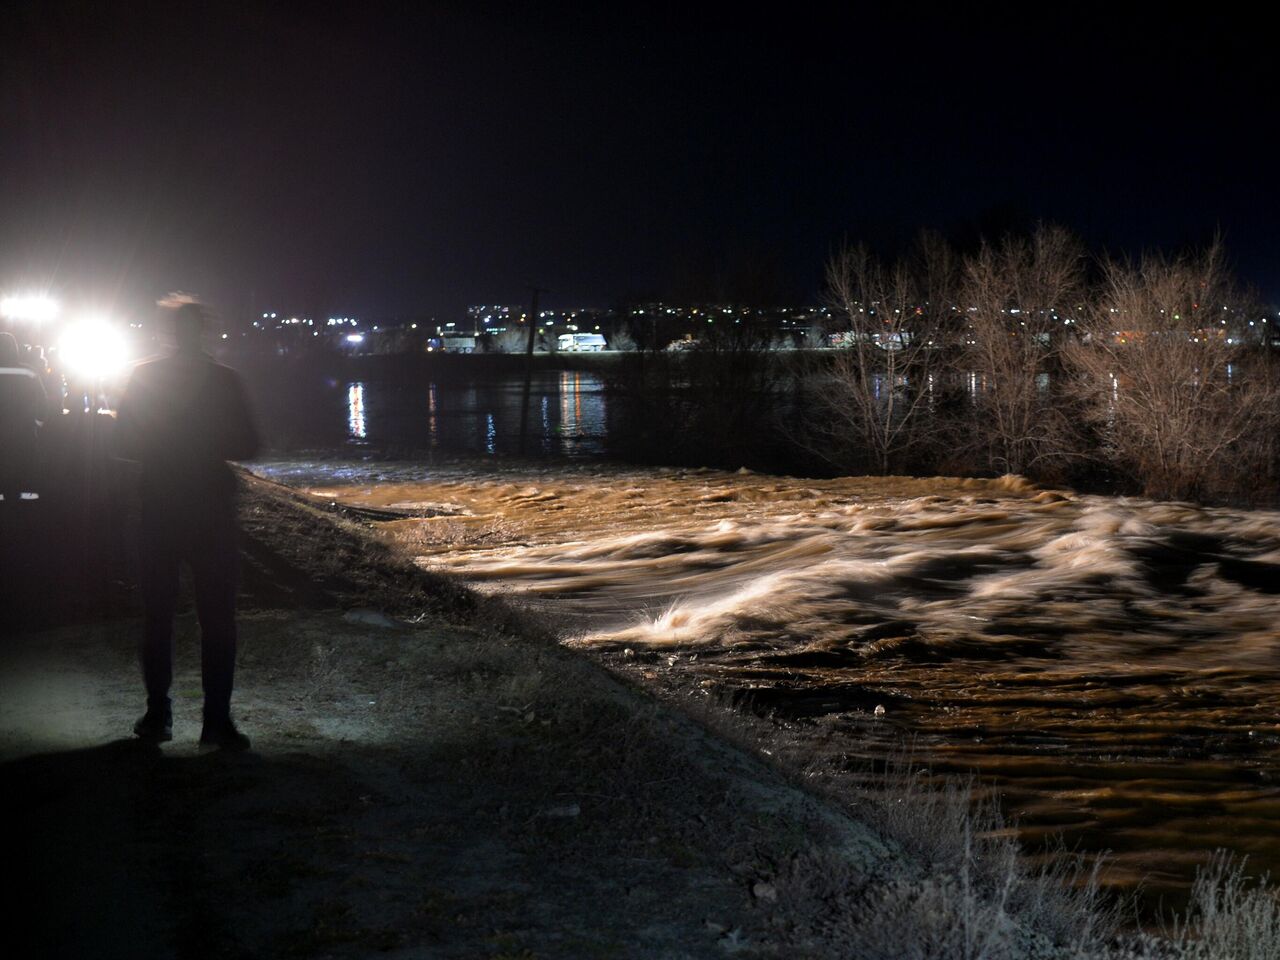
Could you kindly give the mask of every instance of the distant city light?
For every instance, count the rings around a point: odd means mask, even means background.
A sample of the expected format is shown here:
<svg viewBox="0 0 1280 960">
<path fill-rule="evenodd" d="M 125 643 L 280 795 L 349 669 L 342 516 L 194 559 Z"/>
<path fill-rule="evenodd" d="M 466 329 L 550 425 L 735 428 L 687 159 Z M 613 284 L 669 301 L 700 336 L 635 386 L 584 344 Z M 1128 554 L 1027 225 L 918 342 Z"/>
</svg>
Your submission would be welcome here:
<svg viewBox="0 0 1280 960">
<path fill-rule="evenodd" d="M 364 342 L 364 335 L 359 333 L 347 334 L 345 338 L 346 342 L 354 344 L 358 344 Z"/>
</svg>

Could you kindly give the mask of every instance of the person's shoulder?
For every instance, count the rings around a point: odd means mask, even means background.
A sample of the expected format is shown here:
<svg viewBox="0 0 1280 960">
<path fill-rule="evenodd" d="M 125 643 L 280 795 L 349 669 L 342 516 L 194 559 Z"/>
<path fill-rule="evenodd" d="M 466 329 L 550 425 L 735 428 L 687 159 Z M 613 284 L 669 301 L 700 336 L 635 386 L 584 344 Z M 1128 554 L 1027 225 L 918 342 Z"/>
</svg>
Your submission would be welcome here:
<svg viewBox="0 0 1280 960">
<path fill-rule="evenodd" d="M 169 368 L 171 357 L 161 354 L 155 354 L 136 361 L 132 366 L 130 372 L 131 378 L 145 378 L 159 374 Z"/>
<path fill-rule="evenodd" d="M 215 370 L 219 371 L 220 375 L 239 376 L 238 372 L 233 368 L 206 355 L 204 359 L 207 364 Z"/>
<path fill-rule="evenodd" d="M 242 381 L 241 375 L 235 369 L 231 367 L 208 358 L 206 362 L 212 376 L 220 383 L 239 385 Z"/>
</svg>

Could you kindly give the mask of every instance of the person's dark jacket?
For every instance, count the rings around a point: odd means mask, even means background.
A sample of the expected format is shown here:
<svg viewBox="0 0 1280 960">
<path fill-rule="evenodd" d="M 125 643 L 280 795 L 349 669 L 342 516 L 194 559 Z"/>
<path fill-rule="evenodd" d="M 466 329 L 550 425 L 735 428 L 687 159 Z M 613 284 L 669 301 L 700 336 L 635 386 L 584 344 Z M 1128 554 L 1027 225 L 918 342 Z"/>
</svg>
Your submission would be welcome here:
<svg viewBox="0 0 1280 960">
<path fill-rule="evenodd" d="M 137 365 L 118 407 L 114 444 L 117 457 L 142 463 L 141 487 L 144 507 L 193 511 L 232 502 L 235 481 L 225 461 L 248 459 L 258 452 L 259 442 L 239 375 L 201 353 L 179 353 Z"/>
</svg>

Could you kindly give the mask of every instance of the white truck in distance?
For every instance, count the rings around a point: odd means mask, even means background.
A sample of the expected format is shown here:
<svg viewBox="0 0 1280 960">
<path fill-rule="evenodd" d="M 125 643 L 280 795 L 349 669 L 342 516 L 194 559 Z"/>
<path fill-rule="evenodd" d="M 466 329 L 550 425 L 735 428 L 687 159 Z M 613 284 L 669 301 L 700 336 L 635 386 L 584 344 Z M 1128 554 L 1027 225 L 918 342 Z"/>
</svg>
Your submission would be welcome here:
<svg viewBox="0 0 1280 960">
<path fill-rule="evenodd" d="M 557 336 L 557 348 L 559 352 L 600 352 L 606 348 L 606 341 L 602 334 L 595 333 L 568 333 Z"/>
</svg>

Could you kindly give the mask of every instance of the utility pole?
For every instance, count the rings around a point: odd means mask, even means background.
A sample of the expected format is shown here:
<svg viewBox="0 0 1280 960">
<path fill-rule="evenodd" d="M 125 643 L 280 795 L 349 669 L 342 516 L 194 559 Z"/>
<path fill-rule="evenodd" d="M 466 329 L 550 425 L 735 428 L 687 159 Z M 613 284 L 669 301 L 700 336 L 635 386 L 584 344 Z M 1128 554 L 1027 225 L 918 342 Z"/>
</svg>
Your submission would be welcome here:
<svg viewBox="0 0 1280 960">
<path fill-rule="evenodd" d="M 525 370 L 522 397 L 520 435 L 519 436 L 519 455 L 524 456 L 526 452 L 528 421 L 528 410 L 530 397 L 534 349 L 537 332 L 538 304 L 539 294 L 547 291 L 532 285 L 531 290 L 531 305 L 528 320 L 528 335 L 525 356 Z"/>
</svg>

